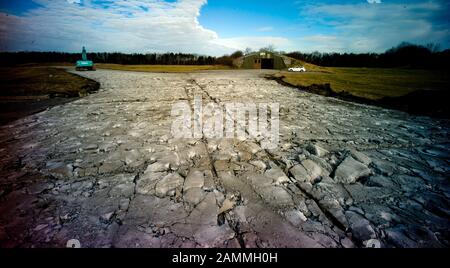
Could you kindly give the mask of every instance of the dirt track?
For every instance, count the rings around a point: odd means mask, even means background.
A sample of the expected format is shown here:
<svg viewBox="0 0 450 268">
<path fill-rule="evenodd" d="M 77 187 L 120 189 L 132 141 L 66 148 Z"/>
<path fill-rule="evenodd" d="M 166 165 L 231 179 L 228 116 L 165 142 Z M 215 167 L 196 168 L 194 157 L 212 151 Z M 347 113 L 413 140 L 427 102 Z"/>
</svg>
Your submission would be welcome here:
<svg viewBox="0 0 450 268">
<path fill-rule="evenodd" d="M 302 92 L 259 77 L 259 71 L 219 71 L 185 74 L 160 74 L 98 70 L 79 74 L 102 83 L 100 91 L 84 98 L 14 122 L 0 129 L 0 150 L 3 156 L 0 163 L 0 247 L 65 247 L 68 239 L 78 239 L 83 247 L 362 247 L 379 241 L 382 247 L 448 247 L 450 235 L 449 141 L 450 125 L 448 121 L 407 115 L 401 112 L 357 104 Z M 231 102 L 280 103 L 280 144 L 276 150 L 264 150 L 256 140 L 174 140 L 170 134 L 172 104 L 179 101 L 193 102 L 194 94 L 202 94 L 203 103 L 214 102 L 221 104 Z"/>
</svg>

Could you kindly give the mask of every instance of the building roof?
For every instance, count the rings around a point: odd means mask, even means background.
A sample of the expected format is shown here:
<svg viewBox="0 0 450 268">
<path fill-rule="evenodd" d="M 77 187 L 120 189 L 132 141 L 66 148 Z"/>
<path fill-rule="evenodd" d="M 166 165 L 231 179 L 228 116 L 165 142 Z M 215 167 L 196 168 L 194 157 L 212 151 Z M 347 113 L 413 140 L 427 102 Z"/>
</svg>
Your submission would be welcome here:
<svg viewBox="0 0 450 268">
<path fill-rule="evenodd" d="M 261 52 L 262 53 L 269 53 L 274 55 L 275 56 L 282 57 L 284 56 L 276 52 L 265 50 L 261 50 L 263 51 L 252 52 L 248 54 L 243 56 L 243 57 L 247 57 L 257 55 L 259 56 Z"/>
</svg>

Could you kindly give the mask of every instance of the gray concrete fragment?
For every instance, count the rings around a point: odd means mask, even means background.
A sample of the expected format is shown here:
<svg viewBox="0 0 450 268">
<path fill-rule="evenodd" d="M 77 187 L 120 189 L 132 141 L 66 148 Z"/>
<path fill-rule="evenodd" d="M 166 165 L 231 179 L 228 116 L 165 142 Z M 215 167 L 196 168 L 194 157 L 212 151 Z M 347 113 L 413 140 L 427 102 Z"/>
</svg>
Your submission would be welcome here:
<svg viewBox="0 0 450 268">
<path fill-rule="evenodd" d="M 152 172 L 160 172 L 169 171 L 170 169 L 170 165 L 171 164 L 167 163 L 156 162 L 150 165 L 149 165 L 145 171 L 145 173 Z"/>
<path fill-rule="evenodd" d="M 353 157 L 349 156 L 338 166 L 338 167 L 335 172 L 334 180 L 340 183 L 348 184 L 355 183 L 359 178 L 368 176 L 372 173 L 370 169 L 365 165 L 360 162 L 356 161 Z"/>
<path fill-rule="evenodd" d="M 374 239 L 376 238 L 376 234 L 374 230 L 369 221 L 359 214 L 351 211 L 347 211 L 345 214 L 349 223 L 350 228 L 354 238 L 361 243 L 370 239 Z"/>
<path fill-rule="evenodd" d="M 204 197 L 206 194 L 207 193 L 200 188 L 189 188 L 188 190 L 183 193 L 183 195 L 184 201 L 191 205 L 196 205 L 201 201 L 202 201 Z"/>
<path fill-rule="evenodd" d="M 184 183 L 183 190 L 186 191 L 192 188 L 202 188 L 204 185 L 204 175 L 202 171 L 196 170 L 190 171 Z"/>
<path fill-rule="evenodd" d="M 141 176 L 137 182 L 136 187 L 136 192 L 140 194 L 148 194 L 155 190 L 155 187 L 159 180 L 161 180 L 165 175 L 166 177 L 167 173 L 161 172 L 146 172 Z"/>
<path fill-rule="evenodd" d="M 155 187 L 155 194 L 159 197 L 164 197 L 167 195 L 173 196 L 175 193 L 175 189 L 180 188 L 181 188 L 184 182 L 184 178 L 182 177 L 177 173 L 172 173 L 167 175 L 158 182 Z"/>
<path fill-rule="evenodd" d="M 329 152 L 325 149 L 319 146 L 320 145 L 313 144 L 309 144 L 306 148 L 306 150 L 310 153 L 315 155 L 319 157 L 322 157 L 328 154 Z"/>
<path fill-rule="evenodd" d="M 277 184 L 279 184 L 284 183 L 289 181 L 289 179 L 283 171 L 278 167 L 272 167 L 272 168 L 268 170 L 264 173 L 266 177 L 272 178 L 273 182 Z"/>
</svg>

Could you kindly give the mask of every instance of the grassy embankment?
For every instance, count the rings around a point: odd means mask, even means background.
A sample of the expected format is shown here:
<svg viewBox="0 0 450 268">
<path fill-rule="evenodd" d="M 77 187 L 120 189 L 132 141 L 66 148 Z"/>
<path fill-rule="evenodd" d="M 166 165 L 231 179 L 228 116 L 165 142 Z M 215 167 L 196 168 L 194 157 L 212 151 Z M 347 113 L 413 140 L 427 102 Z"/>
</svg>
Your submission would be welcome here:
<svg viewBox="0 0 450 268">
<path fill-rule="evenodd" d="M 398 68 L 394 69 L 382 68 L 350 68 L 322 67 L 315 65 L 297 61 L 296 65 L 303 65 L 307 69 L 307 73 L 297 73 L 282 71 L 272 76 L 281 82 L 305 90 L 309 90 L 316 93 L 339 97 L 346 99 L 385 106 L 425 114 L 448 115 L 449 111 L 447 103 L 450 93 L 450 74 L 449 70 L 428 70 L 406 69 Z"/>
<path fill-rule="evenodd" d="M 50 107 L 70 101 L 76 98 L 98 90 L 99 86 L 97 82 L 72 74 L 66 72 L 62 69 L 47 67 L 21 66 L 23 67 L 4 67 L 0 68 L 0 77 L 2 85 L 0 92 L 0 125 L 4 124 L 24 116 L 38 112 Z"/>
</svg>

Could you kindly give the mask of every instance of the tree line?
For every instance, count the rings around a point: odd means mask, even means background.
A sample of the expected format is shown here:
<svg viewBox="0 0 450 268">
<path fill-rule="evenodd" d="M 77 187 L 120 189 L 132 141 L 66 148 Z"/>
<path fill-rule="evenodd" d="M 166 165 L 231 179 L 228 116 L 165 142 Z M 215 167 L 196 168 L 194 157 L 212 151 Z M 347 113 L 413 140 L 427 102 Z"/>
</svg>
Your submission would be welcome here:
<svg viewBox="0 0 450 268">
<path fill-rule="evenodd" d="M 449 69 L 448 64 L 450 61 L 450 48 L 440 52 L 439 46 L 432 44 L 424 46 L 407 43 L 401 43 L 401 44 L 388 50 L 383 53 L 325 53 L 315 52 L 311 53 L 293 52 L 288 53 L 280 52 L 278 53 L 300 60 L 321 66 L 336 67 L 381 67 L 385 68 L 400 67 L 404 67 L 430 69 Z M 236 59 L 252 52 L 251 48 L 244 51 L 237 51 L 231 54 L 218 57 L 181 53 L 168 53 L 160 54 L 154 53 L 142 54 L 110 53 L 106 52 L 98 53 L 88 53 L 88 58 L 96 63 L 132 64 L 137 65 L 145 64 L 154 65 L 212 65 L 216 64 L 233 66 Z M 29 63 L 52 63 L 67 62 L 73 63 L 82 58 L 80 53 L 47 52 L 0 52 L 0 65 L 4 66 Z M 260 50 L 266 50 L 275 51 L 274 46 L 269 46 Z"/>
<path fill-rule="evenodd" d="M 133 54 L 101 52 L 103 53 L 87 53 L 88 59 L 94 61 L 94 63 L 105 63 L 126 64 L 139 65 L 143 64 L 154 65 L 207 65 L 216 64 L 217 59 L 216 57 L 182 53 L 172 53 L 156 54 L 158 53 L 141 54 L 135 53 Z M 30 63 L 68 62 L 73 63 L 81 59 L 81 53 L 49 52 L 2 52 L 0 55 L 0 65 L 10 65 Z"/>
<path fill-rule="evenodd" d="M 359 54 L 349 53 L 321 53 L 317 52 L 309 53 L 296 52 L 286 53 L 287 56 L 317 65 L 331 67 L 377 67 L 384 68 L 403 67 L 429 69 L 449 69 L 450 55 L 450 48 L 440 52 L 438 45 L 432 44 L 424 46 L 404 42 L 399 45 L 388 50 L 383 53 L 363 53 Z"/>
</svg>

